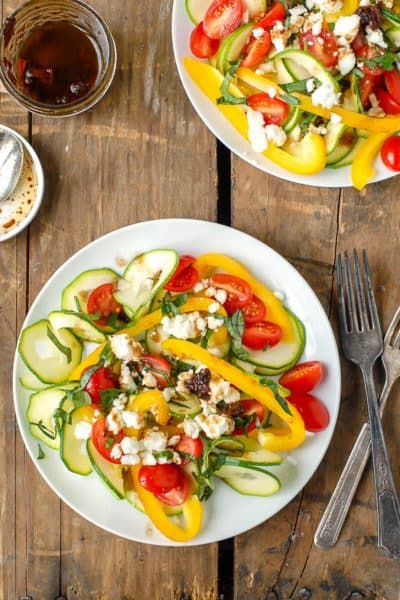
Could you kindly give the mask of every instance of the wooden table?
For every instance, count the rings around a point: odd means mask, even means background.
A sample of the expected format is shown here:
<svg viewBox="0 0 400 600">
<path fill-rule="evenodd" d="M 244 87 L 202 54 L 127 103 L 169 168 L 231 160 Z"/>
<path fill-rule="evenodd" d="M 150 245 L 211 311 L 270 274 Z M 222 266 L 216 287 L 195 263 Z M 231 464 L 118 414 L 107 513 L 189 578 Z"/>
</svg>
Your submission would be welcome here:
<svg viewBox="0 0 400 600">
<path fill-rule="evenodd" d="M 335 322 L 333 269 L 336 253 L 346 248 L 368 248 L 383 326 L 387 324 L 399 302 L 400 210 L 398 196 L 398 178 L 369 186 L 364 195 L 352 190 L 328 190 L 291 184 L 264 174 L 228 153 L 204 126 L 186 98 L 175 69 L 170 38 L 171 0 L 140 2 L 133 0 L 91 0 L 91 4 L 103 14 L 115 35 L 119 53 L 119 67 L 112 89 L 99 105 L 83 116 L 64 120 L 45 119 L 25 113 L 5 93 L 0 96 L 1 122 L 13 127 L 30 140 L 42 159 L 46 174 L 46 193 L 43 207 L 28 231 L 0 246 L 0 338 L 1 342 L 0 437 L 4 465 L 0 474 L 1 538 L 0 599 L 19 600 L 28 595 L 33 600 L 179 600 L 289 600 L 358 599 L 396 600 L 399 596 L 400 565 L 377 552 L 374 496 L 371 468 L 363 479 L 337 547 L 326 553 L 313 546 L 313 533 L 366 414 L 358 370 L 343 362 L 343 400 L 336 432 L 324 461 L 306 488 L 279 514 L 254 530 L 219 544 L 183 549 L 156 548 L 119 539 L 86 522 L 64 505 L 43 481 L 27 455 L 16 427 L 12 399 L 11 372 L 16 340 L 28 308 L 51 274 L 72 254 L 104 233 L 131 223 L 163 217 L 188 217 L 226 222 L 264 241 L 293 262 L 315 290 Z M 397 385 L 387 409 L 384 422 L 395 474 L 399 477 L 400 389 Z M 3 0 L 3 18 L 17 6 L 16 0 Z"/>
</svg>

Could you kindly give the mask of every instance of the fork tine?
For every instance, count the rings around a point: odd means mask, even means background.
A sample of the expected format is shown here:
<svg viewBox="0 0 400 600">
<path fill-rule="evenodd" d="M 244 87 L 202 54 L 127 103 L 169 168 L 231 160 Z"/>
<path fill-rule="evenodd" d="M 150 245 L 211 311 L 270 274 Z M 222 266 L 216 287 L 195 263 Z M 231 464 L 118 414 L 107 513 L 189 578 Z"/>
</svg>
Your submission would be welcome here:
<svg viewBox="0 0 400 600">
<path fill-rule="evenodd" d="M 339 317 L 339 321 L 341 333 L 346 333 L 349 329 L 346 316 L 346 311 L 344 294 L 343 283 L 343 271 L 342 262 L 340 254 L 338 254 L 336 262 L 336 272 L 338 291 L 338 299 Z"/>
<path fill-rule="evenodd" d="M 362 254 L 365 273 L 366 275 L 367 290 L 369 310 L 373 327 L 379 332 L 381 331 L 375 299 L 373 291 L 370 271 L 366 252 L 367 251 L 363 250 Z"/>
<path fill-rule="evenodd" d="M 348 253 L 346 250 L 344 253 L 344 262 L 345 266 L 344 275 L 345 273 L 344 279 L 348 302 L 348 318 L 349 326 L 348 331 L 354 331 L 357 327 L 357 316 L 356 312 L 355 303 L 354 291 L 352 283 L 352 279 L 349 260 Z"/>
<path fill-rule="evenodd" d="M 360 265 L 358 257 L 357 250 L 353 248 L 353 257 L 354 263 L 356 284 L 357 296 L 358 314 L 359 316 L 360 330 L 364 331 L 370 328 L 369 323 L 364 294 L 363 283 L 362 281 Z M 372 323 L 374 326 L 374 322 L 372 319 Z"/>
<path fill-rule="evenodd" d="M 395 346 L 394 342 L 391 344 L 391 340 L 394 333 L 400 322 L 400 306 L 399 306 L 396 311 L 395 315 L 394 315 L 390 324 L 385 334 L 384 342 L 387 344 Z M 398 338 L 399 333 L 400 335 L 400 329 L 398 333 L 395 338 L 395 342 Z"/>
</svg>

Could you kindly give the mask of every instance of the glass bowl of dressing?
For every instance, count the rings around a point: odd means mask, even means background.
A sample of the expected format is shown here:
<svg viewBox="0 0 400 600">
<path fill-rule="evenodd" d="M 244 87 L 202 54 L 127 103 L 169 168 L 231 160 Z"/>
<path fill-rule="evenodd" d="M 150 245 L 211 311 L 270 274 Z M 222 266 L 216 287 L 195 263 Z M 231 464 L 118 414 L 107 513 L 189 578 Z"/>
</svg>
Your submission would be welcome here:
<svg viewBox="0 0 400 600">
<path fill-rule="evenodd" d="M 91 108 L 104 96 L 111 84 L 116 70 L 117 56 L 115 42 L 107 25 L 97 12 L 80 0 L 29 0 L 5 20 L 0 36 L 0 78 L 6 89 L 18 103 L 28 110 L 44 116 L 63 117 L 79 114 Z"/>
</svg>

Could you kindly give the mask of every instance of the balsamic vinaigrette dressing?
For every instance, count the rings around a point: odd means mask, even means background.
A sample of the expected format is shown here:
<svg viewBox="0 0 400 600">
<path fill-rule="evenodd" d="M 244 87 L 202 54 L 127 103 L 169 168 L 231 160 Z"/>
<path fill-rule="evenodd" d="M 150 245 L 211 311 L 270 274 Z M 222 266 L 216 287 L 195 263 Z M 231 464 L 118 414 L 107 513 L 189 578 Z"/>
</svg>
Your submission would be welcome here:
<svg viewBox="0 0 400 600">
<path fill-rule="evenodd" d="M 90 37 L 83 31 L 77 27 L 65 21 L 45 22 L 40 28 L 32 30 L 22 41 L 18 49 L 16 71 L 18 82 L 24 94 L 39 102 L 54 105 L 64 105 L 75 101 L 87 95 L 96 82 L 100 70 L 99 57 L 94 44 Z"/>
</svg>

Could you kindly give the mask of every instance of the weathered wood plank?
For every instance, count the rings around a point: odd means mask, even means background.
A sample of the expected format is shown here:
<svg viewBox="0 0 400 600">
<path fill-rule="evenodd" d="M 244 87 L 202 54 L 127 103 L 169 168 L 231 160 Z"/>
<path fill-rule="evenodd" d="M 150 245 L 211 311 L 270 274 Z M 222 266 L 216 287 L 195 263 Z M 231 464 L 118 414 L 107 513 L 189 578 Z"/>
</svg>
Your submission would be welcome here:
<svg viewBox="0 0 400 600">
<path fill-rule="evenodd" d="M 170 41 L 170 2 L 166 1 L 149 5 L 124 1 L 117 4 L 99 0 L 91 4 L 104 15 L 114 32 L 119 52 L 119 65 L 112 91 L 89 113 L 73 119 L 54 121 L 33 117 L 33 143 L 40 153 L 47 170 L 47 192 L 42 213 L 32 229 L 30 248 L 30 302 L 53 271 L 75 251 L 105 232 L 130 223 L 159 217 L 188 216 L 214 220 L 216 216 L 215 140 L 200 123 L 186 99 L 175 72 Z M 28 536 L 29 567 L 27 588 L 34 598 L 48 599 L 62 593 L 68 598 L 113 600 L 150 597 L 162 600 L 179 598 L 186 592 L 194 600 L 216 600 L 217 554 L 216 545 L 192 549 L 163 549 L 131 543 L 108 534 L 89 524 L 63 505 L 58 516 L 58 501 L 44 484 L 43 496 L 33 496 L 28 508 L 31 528 L 37 533 L 46 520 L 48 531 L 44 532 L 41 544 L 34 532 Z M 51 558 L 47 565 L 40 558 L 46 553 Z M 106 561 L 97 559 L 104 553 L 109 557 Z"/>
<path fill-rule="evenodd" d="M 368 598 L 396 598 L 399 590 L 399 578 L 397 566 L 378 552 L 375 546 L 375 511 L 371 472 L 364 479 L 337 548 L 325 553 L 313 547 L 313 535 L 320 517 L 347 457 L 365 415 L 360 377 L 352 366 L 343 363 L 343 400 L 339 420 L 332 443 L 320 468 L 301 494 L 281 513 L 260 527 L 237 538 L 235 559 L 235 599 L 240 600 L 276 600 L 300 597 L 304 587 L 317 599 L 349 598 L 352 592 L 360 591 Z M 343 202 L 338 204 L 338 193 L 333 191 L 311 190 L 276 180 L 272 184 L 269 177 L 245 172 L 234 159 L 235 186 L 233 200 L 234 225 L 259 237 L 287 256 L 300 257 L 310 262 L 296 262 L 328 310 L 333 302 L 332 295 L 332 268 L 336 247 L 368 247 L 379 295 L 378 301 L 386 326 L 400 297 L 394 266 L 399 252 L 399 214 L 394 195 L 395 182 L 373 186 L 364 198 L 351 191 L 343 192 Z M 398 455 L 395 451 L 393 420 L 398 428 L 398 420 L 389 409 L 386 422 L 394 468 L 398 470 Z M 248 197 L 255 198 L 255 209 L 248 215 Z"/>
<path fill-rule="evenodd" d="M 21 520 L 22 512 L 24 483 L 23 478 L 16 477 L 16 470 L 21 473 L 25 458 L 24 448 L 16 429 L 15 415 L 13 406 L 12 381 L 10 376 L 18 331 L 26 310 L 26 261 L 27 233 L 22 233 L 18 238 L 14 238 L 0 245 L 0 337 L 1 341 L 0 380 L 2 384 L 0 388 L 0 443 L 2 456 L 7 457 L 0 474 L 0 547 L 1 551 L 0 572 L 0 598 L 16 598 L 22 582 L 17 581 L 15 570 L 17 557 L 21 550 L 21 541 L 24 536 L 25 525 Z M 28 134 L 28 115 L 16 105 L 6 93 L 0 90 L 0 105 L 1 123 L 14 128 L 27 138 Z M 5 0 L 1 4 L 2 16 L 8 14 L 17 2 Z"/>
</svg>

